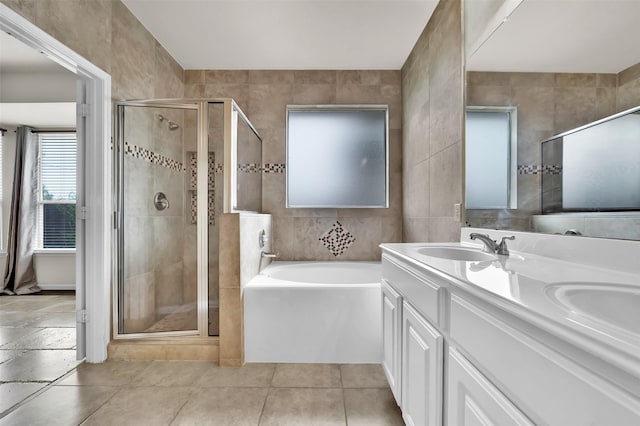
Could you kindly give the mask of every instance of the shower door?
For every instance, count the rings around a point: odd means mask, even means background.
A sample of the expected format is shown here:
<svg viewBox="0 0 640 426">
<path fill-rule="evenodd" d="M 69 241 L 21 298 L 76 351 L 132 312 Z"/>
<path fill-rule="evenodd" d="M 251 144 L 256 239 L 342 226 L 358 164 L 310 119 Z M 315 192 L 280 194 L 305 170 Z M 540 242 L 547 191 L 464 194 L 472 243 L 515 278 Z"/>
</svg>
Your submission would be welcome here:
<svg viewBox="0 0 640 426">
<path fill-rule="evenodd" d="M 118 236 L 117 252 L 118 260 L 115 323 L 116 336 L 121 338 L 154 335 L 197 335 L 206 323 L 206 312 L 198 303 L 203 295 L 199 294 L 198 244 L 203 242 L 198 236 L 196 222 L 197 216 L 199 124 L 203 120 L 198 103 L 171 104 L 154 101 L 150 102 L 124 102 L 116 105 L 117 134 L 117 220 Z"/>
</svg>

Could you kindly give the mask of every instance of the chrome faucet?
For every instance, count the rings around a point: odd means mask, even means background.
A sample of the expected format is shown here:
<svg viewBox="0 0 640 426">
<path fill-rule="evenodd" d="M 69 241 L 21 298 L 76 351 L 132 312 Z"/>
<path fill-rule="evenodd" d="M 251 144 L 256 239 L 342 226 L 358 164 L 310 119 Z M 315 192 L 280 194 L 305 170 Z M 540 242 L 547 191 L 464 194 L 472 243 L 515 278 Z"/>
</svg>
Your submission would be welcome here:
<svg viewBox="0 0 640 426">
<path fill-rule="evenodd" d="M 515 236 L 510 236 L 502 237 L 501 242 L 498 244 L 495 240 L 491 239 L 489 235 L 485 234 L 475 233 L 470 233 L 470 240 L 475 240 L 477 239 L 483 242 L 485 251 L 496 254 L 501 255 L 509 255 L 509 251 L 507 245 L 506 240 L 515 240 Z"/>
</svg>

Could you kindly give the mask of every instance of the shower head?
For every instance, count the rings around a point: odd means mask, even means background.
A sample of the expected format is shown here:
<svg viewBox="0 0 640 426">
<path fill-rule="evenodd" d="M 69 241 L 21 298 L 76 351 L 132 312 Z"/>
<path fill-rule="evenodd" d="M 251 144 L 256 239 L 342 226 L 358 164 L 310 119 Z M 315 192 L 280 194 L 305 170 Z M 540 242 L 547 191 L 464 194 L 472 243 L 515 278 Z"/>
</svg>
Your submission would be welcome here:
<svg viewBox="0 0 640 426">
<path fill-rule="evenodd" d="M 157 117 L 160 122 L 162 122 L 167 121 L 169 130 L 175 130 L 179 128 L 180 126 L 176 123 L 172 121 L 167 119 L 168 118 L 161 114 L 157 114 Z"/>
</svg>

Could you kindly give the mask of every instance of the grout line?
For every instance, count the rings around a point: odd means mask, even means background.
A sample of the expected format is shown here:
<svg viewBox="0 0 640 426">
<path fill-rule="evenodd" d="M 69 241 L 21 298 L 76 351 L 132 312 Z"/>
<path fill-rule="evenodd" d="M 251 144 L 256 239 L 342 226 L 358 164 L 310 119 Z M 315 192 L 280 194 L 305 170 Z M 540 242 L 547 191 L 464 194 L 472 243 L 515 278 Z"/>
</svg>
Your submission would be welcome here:
<svg viewBox="0 0 640 426">
<path fill-rule="evenodd" d="M 185 401 L 181 406 L 176 412 L 169 423 L 169 426 L 174 422 L 180 413 L 195 394 L 196 397 L 196 389 L 199 389 L 194 387 L 189 387 L 190 391 L 188 396 Z"/>
<path fill-rule="evenodd" d="M 265 397 L 261 411 L 259 416 L 257 425 L 260 425 L 262 421 L 264 413 L 266 407 L 267 401 L 271 393 L 272 387 L 268 387 L 270 388 L 267 388 L 267 393 Z"/>
<path fill-rule="evenodd" d="M 338 367 L 340 375 L 340 380 L 341 386 L 340 390 L 341 392 L 343 405 L 343 409 L 345 425 L 348 426 L 348 420 L 346 407 L 346 403 L 344 389 L 344 384 L 342 370 L 342 365 L 338 364 Z"/>
</svg>

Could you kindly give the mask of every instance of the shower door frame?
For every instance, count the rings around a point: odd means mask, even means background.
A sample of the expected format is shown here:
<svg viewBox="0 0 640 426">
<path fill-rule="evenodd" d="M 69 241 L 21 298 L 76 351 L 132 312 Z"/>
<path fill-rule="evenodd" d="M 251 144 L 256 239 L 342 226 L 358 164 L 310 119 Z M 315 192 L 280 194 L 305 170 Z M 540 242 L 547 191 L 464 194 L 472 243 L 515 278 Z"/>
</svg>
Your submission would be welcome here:
<svg viewBox="0 0 640 426">
<path fill-rule="evenodd" d="M 181 337 L 193 339 L 218 339 L 218 336 L 208 336 L 209 288 L 208 270 L 209 256 L 209 237 L 208 206 L 206 201 L 198 202 L 196 212 L 197 222 L 196 227 L 197 239 L 196 243 L 197 297 L 197 330 L 158 332 L 120 333 L 121 319 L 119 309 L 124 300 L 124 293 L 122 289 L 124 285 L 124 228 L 124 188 L 124 111 L 127 107 L 173 108 L 197 111 L 197 187 L 196 192 L 198 200 L 208 200 L 208 179 L 209 167 L 208 163 L 209 141 L 209 104 L 223 104 L 223 118 L 224 157 L 223 176 L 223 206 L 222 213 L 235 213 L 237 204 L 237 134 L 238 118 L 242 119 L 262 143 L 262 139 L 257 130 L 232 98 L 210 98 L 208 99 L 177 99 L 135 100 L 114 102 L 114 132 L 116 139 L 114 146 L 114 203 L 115 221 L 114 268 L 112 329 L 114 340 L 137 339 L 154 339 L 172 337 Z"/>
<path fill-rule="evenodd" d="M 114 286 L 113 297 L 113 340 L 128 339 L 142 339 L 176 337 L 209 338 L 208 333 L 208 245 L 209 241 L 208 218 L 208 207 L 206 201 L 198 201 L 196 211 L 196 252 L 197 290 L 196 294 L 197 308 L 197 324 L 195 330 L 127 333 L 121 332 L 123 321 L 120 307 L 124 305 L 124 245 L 125 241 L 124 230 L 124 158 L 124 115 L 126 107 L 169 108 L 196 111 L 197 115 L 196 147 L 197 157 L 196 193 L 198 200 L 208 200 L 208 111 L 206 107 L 210 101 L 180 99 L 165 99 L 161 100 L 141 100 L 116 102 L 114 107 L 116 144 L 114 149 L 116 170 L 114 184 L 115 192 L 114 196 L 116 217 L 115 256 Z M 226 119 L 224 132 L 226 140 Z"/>
</svg>

